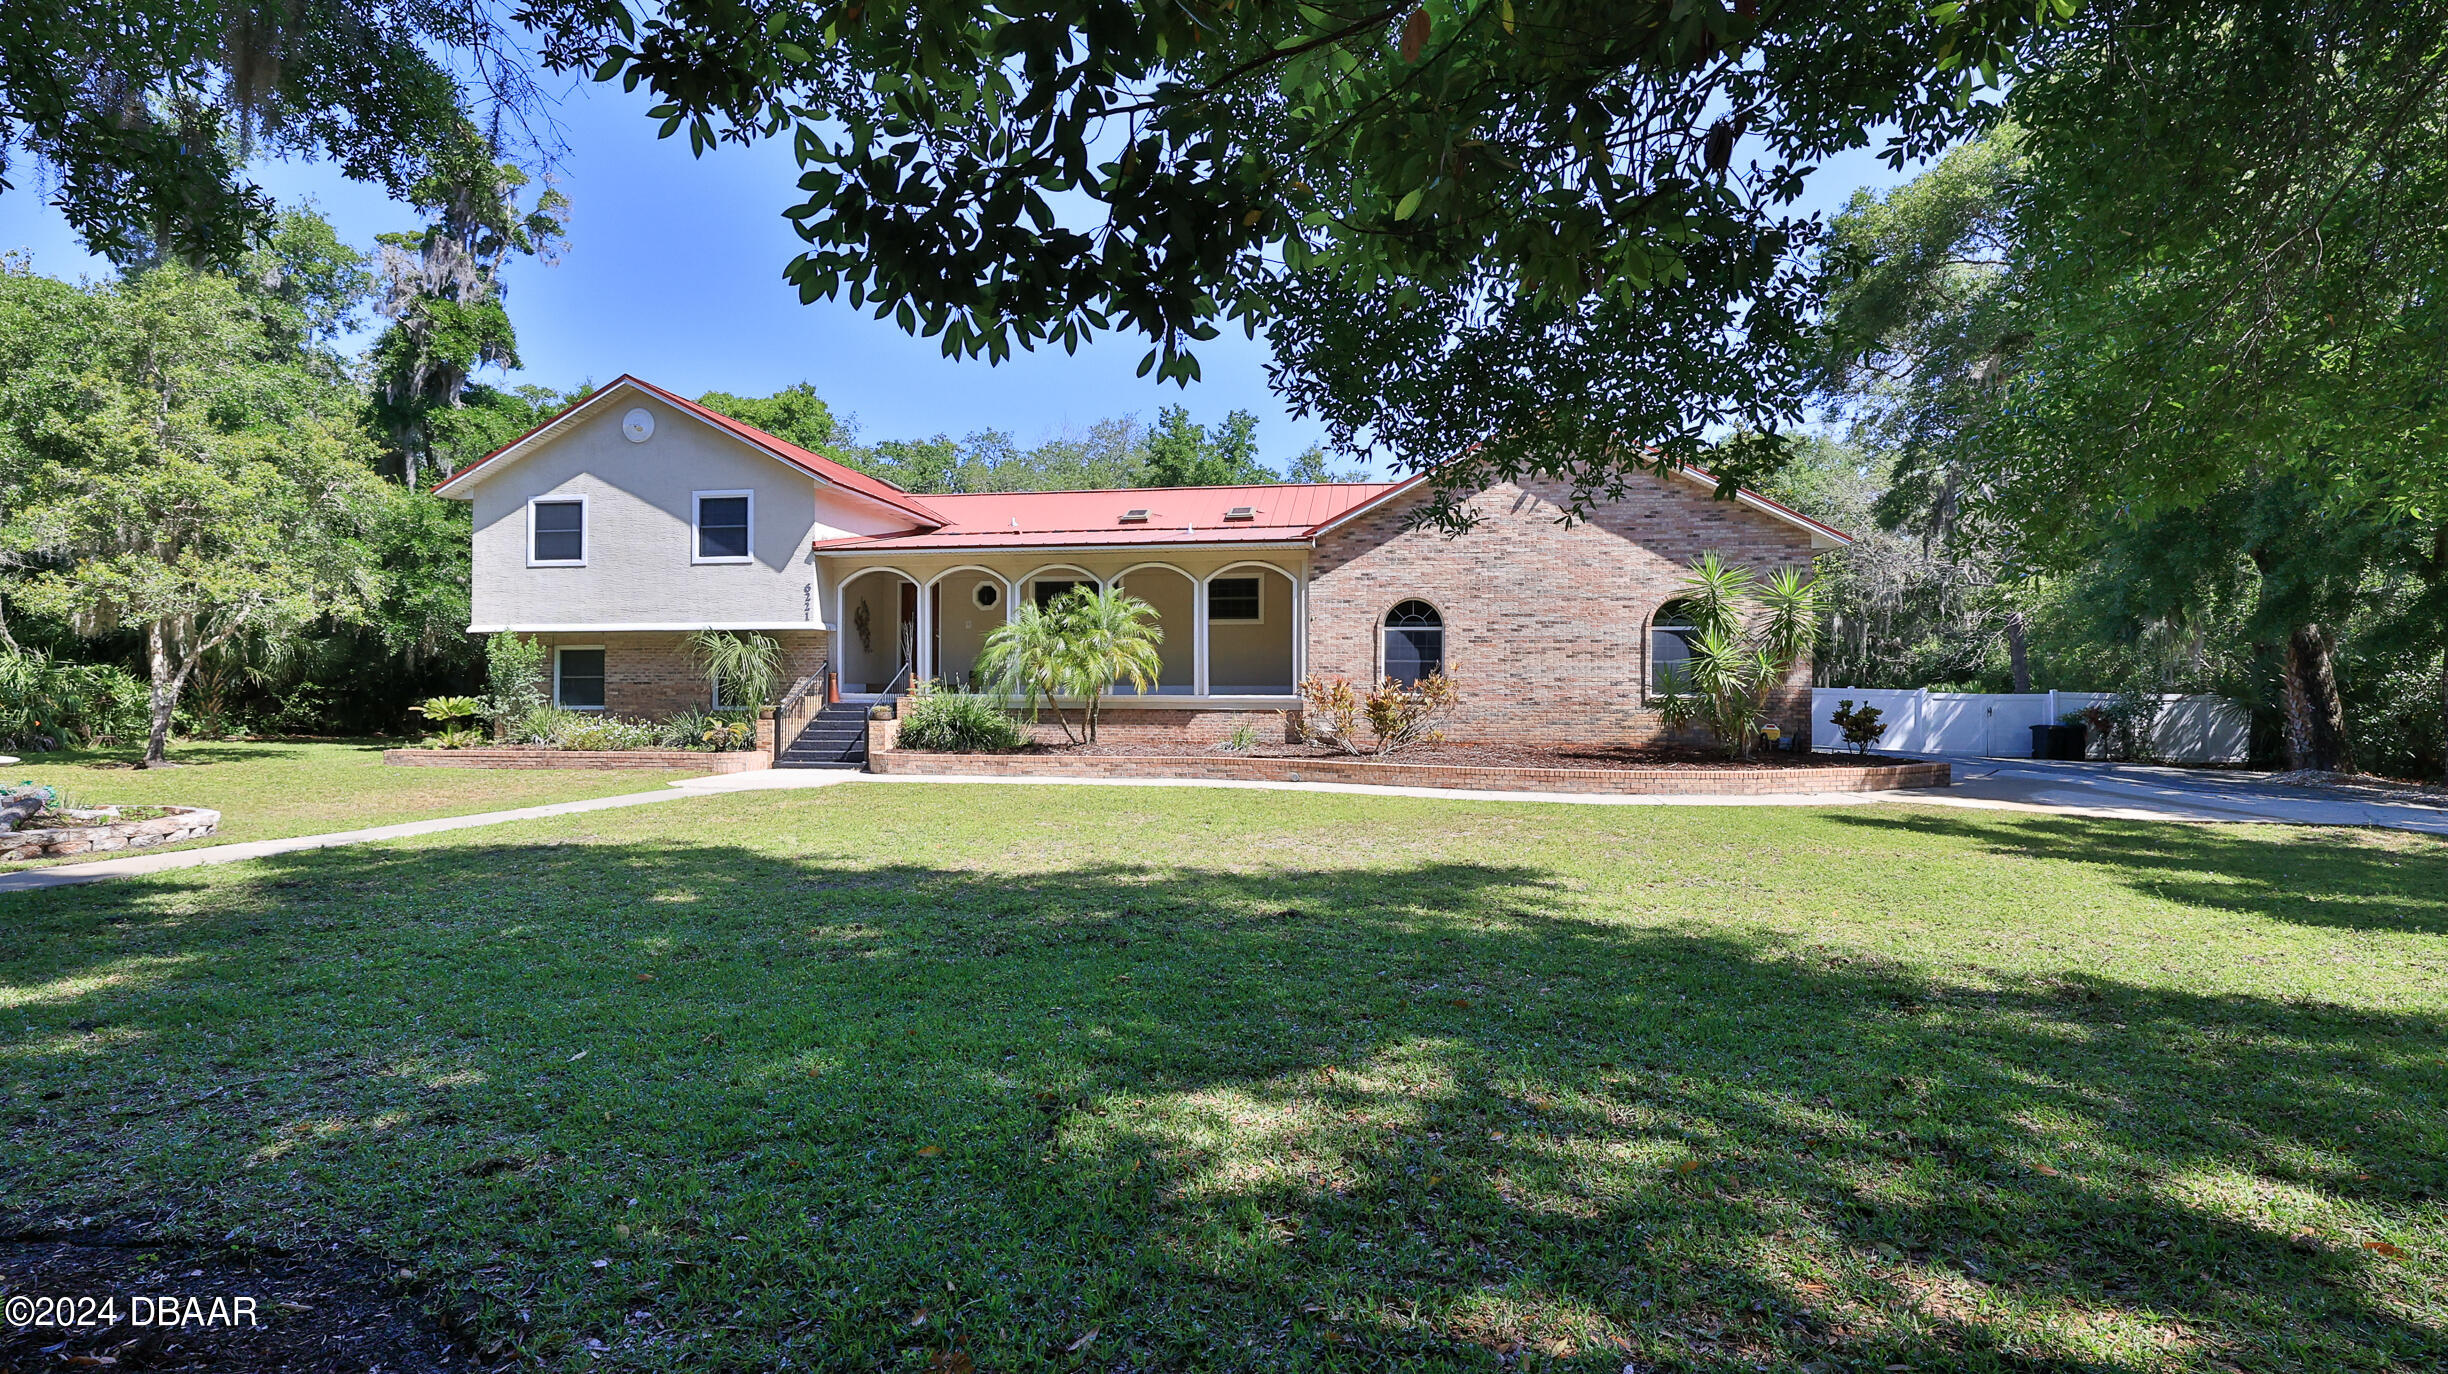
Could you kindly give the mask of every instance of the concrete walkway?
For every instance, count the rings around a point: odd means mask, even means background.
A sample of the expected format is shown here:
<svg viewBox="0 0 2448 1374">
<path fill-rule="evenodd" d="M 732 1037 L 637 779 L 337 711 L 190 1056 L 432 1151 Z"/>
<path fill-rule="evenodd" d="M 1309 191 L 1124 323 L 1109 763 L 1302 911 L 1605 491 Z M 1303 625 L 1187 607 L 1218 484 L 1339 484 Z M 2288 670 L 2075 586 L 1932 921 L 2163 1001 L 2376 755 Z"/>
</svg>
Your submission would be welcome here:
<svg viewBox="0 0 2448 1374">
<path fill-rule="evenodd" d="M 253 859 L 286 853 L 729 793 L 841 786 L 1029 786 L 1174 787 L 1412 797 L 1421 799 L 1610 806 L 1853 806 L 1900 802 L 2130 820 L 2366 826 L 2448 835 L 2448 806 L 2419 797 L 2402 801 L 2272 784 L 2262 775 L 2099 763 L 2065 763 L 1956 757 L 1952 788 L 1746 796 L 1605 795 L 1238 780 L 1104 779 L 873 775 L 841 771 L 764 770 L 683 780 L 656 791 L 373 827 L 358 830 L 126 856 L 93 862 L 0 873 L 0 894 Z"/>
</svg>

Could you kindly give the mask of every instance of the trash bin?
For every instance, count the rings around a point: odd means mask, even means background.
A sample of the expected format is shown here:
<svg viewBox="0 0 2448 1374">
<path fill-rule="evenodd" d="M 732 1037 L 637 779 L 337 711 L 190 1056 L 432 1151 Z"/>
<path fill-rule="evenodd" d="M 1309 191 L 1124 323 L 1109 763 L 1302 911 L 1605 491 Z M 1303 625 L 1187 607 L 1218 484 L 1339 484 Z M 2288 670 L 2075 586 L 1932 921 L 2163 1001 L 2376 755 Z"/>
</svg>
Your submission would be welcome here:
<svg viewBox="0 0 2448 1374">
<path fill-rule="evenodd" d="M 2067 725 L 2033 725 L 2033 758 L 2055 761 L 2081 761 L 2087 756 L 2087 726 L 2081 724 Z"/>
</svg>

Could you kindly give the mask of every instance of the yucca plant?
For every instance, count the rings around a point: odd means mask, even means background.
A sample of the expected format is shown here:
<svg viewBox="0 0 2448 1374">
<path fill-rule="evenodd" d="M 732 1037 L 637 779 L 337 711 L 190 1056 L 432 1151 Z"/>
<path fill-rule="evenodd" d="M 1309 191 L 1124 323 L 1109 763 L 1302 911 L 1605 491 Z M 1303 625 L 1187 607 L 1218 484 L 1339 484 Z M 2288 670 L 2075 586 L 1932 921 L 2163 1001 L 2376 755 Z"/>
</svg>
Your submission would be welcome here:
<svg viewBox="0 0 2448 1374">
<path fill-rule="evenodd" d="M 1692 565 L 1677 595 L 1693 630 L 1689 658 L 1660 671 L 1661 713 L 1673 727 L 1698 726 L 1709 731 L 1732 759 L 1750 758 L 1766 720 L 1768 699 L 1796 663 L 1816 648 L 1820 636 L 1821 606 L 1817 583 L 1795 569 L 1784 569 L 1763 582 L 1750 569 L 1726 563 L 1711 550 Z"/>
</svg>

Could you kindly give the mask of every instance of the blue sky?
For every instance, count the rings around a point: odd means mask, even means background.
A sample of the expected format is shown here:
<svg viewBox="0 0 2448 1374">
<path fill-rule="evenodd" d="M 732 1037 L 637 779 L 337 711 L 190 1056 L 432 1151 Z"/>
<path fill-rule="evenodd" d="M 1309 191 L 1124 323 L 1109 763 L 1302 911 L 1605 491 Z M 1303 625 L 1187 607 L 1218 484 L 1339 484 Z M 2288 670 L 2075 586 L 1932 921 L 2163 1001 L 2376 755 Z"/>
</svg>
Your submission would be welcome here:
<svg viewBox="0 0 2448 1374">
<path fill-rule="evenodd" d="M 657 140 L 642 97 L 585 84 L 563 98 L 558 114 L 569 152 L 556 175 L 573 202 L 569 247 L 555 267 L 524 261 L 509 271 L 509 303 L 526 367 L 502 381 L 567 387 L 628 372 L 691 396 L 713 389 L 759 395 L 807 379 L 870 440 L 1003 428 L 1029 444 L 1119 413 L 1150 419 L 1160 405 L 1182 403 L 1203 423 L 1240 408 L 1259 414 L 1261 457 L 1277 465 L 1324 436 L 1321 425 L 1292 418 L 1266 387 L 1266 344 L 1229 334 L 1199 348 L 1205 379 L 1186 390 L 1134 376 L 1147 345 L 1135 336 L 1107 336 L 1074 356 L 1055 351 L 1021 355 L 1001 365 L 943 359 L 937 346 L 836 302 L 802 306 L 779 273 L 801 244 L 779 212 L 795 201 L 797 171 L 785 140 L 691 157 L 685 137 Z M 415 227 L 411 211 L 321 165 L 269 164 L 256 169 L 262 185 L 285 204 L 312 197 L 346 238 L 369 250 L 377 233 Z M 42 197 L 37 176 L 0 197 L 0 251 L 29 250 L 36 270 L 63 277 L 107 274 L 108 264 L 85 253 Z M 1815 176 L 1803 207 L 1832 212 L 1860 185 L 1885 187 L 1901 180 L 1866 150 L 1834 161 Z"/>
</svg>

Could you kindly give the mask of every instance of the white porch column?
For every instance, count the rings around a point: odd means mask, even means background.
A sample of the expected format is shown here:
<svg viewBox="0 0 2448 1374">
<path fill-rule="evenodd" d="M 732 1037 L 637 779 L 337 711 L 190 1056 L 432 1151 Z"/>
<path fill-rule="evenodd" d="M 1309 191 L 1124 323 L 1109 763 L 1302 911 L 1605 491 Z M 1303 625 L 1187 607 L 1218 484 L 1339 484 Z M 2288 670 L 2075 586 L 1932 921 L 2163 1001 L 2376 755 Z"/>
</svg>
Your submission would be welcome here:
<svg viewBox="0 0 2448 1374">
<path fill-rule="evenodd" d="M 1296 692 L 1298 683 L 1306 676 L 1306 659 L 1308 644 L 1308 612 L 1307 581 L 1305 573 L 1296 573 L 1289 578 L 1292 589 L 1292 625 L 1293 639 L 1291 656 L 1293 685 Z"/>
<path fill-rule="evenodd" d="M 933 638 L 933 611 L 934 589 L 922 583 L 917 587 L 913 682 L 930 680 L 934 673 L 932 642 Z"/>
<path fill-rule="evenodd" d="M 1208 603 L 1206 578 L 1193 578 L 1193 694 L 1202 697 L 1210 695 L 1210 676 Z"/>
</svg>

